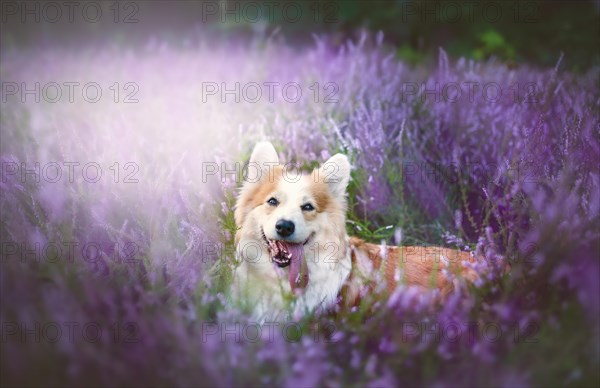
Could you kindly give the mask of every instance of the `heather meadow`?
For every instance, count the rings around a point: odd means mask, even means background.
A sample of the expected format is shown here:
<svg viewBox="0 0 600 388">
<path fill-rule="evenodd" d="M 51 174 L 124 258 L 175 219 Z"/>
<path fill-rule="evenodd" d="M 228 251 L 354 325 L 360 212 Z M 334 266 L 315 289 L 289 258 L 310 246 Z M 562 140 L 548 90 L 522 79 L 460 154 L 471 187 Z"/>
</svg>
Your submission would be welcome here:
<svg viewBox="0 0 600 388">
<path fill-rule="evenodd" d="M 6 385 L 217 386 L 592 386 L 599 380 L 600 120 L 599 67 L 573 73 L 558 54 L 551 66 L 509 65 L 492 57 L 480 59 L 451 56 L 440 46 L 432 63 L 412 66 L 390 49 L 384 33 L 366 34 L 339 43 L 324 34 L 298 49 L 279 37 L 220 42 L 191 36 L 178 43 L 153 37 L 133 48 L 102 42 L 81 49 L 9 50 L 2 54 L 0 75 L 4 83 L 1 116 L 1 267 L 2 381 Z M 313 315 L 294 322 L 266 325 L 252 322 L 247 312 L 229 304 L 235 226 L 232 209 L 244 166 L 256 141 L 272 140 L 282 159 L 311 169 L 338 151 L 347 154 L 354 165 L 349 189 L 348 232 L 377 244 L 440 245 L 475 252 L 480 258 L 473 267 L 485 276 L 475 284 L 460 286 L 443 305 L 434 304 L 435 292 L 421 293 L 403 285 L 385 298 L 365 294 L 361 305 L 350 312 Z"/>
</svg>

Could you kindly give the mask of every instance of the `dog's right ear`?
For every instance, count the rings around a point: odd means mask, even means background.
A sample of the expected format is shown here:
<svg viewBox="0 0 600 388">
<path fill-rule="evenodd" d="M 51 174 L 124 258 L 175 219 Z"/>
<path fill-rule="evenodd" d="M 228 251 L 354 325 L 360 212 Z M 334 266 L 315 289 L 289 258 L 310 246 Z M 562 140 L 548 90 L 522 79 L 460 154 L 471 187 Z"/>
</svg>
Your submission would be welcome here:
<svg viewBox="0 0 600 388">
<path fill-rule="evenodd" d="M 267 176 L 273 169 L 273 167 L 279 164 L 279 157 L 273 145 L 267 141 L 261 141 L 256 144 L 251 155 L 247 169 L 246 182 L 255 183 L 262 180 L 262 178 Z"/>
<path fill-rule="evenodd" d="M 279 159 L 276 151 L 274 147 L 270 142 L 266 141 L 261 141 L 256 144 L 254 148 L 250 159 L 250 163 L 260 163 L 258 164 L 270 163 L 271 165 L 279 163 Z"/>
</svg>

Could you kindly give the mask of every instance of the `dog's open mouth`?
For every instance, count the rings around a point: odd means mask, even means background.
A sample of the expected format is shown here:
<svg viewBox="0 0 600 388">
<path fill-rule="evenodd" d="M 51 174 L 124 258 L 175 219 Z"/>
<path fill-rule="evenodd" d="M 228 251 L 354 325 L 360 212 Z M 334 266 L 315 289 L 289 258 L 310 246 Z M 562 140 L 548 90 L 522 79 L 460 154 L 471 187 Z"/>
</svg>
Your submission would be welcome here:
<svg viewBox="0 0 600 388">
<path fill-rule="evenodd" d="M 290 287 L 294 290 L 298 288 L 304 288 L 308 282 L 308 270 L 304 260 L 304 246 L 310 241 L 310 236 L 302 243 L 295 243 L 282 240 L 276 240 L 268 239 L 263 231 L 262 235 L 267 245 L 272 260 L 278 267 L 282 268 L 290 266 L 289 273 L 289 279 Z"/>
</svg>

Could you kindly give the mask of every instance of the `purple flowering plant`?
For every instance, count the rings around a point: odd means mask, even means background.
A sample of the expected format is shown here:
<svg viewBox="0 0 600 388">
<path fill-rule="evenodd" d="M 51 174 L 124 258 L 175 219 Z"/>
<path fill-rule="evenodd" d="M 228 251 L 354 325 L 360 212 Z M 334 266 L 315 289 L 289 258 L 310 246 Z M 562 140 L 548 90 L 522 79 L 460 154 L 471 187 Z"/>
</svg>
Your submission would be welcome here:
<svg viewBox="0 0 600 388">
<path fill-rule="evenodd" d="M 264 44 L 216 44 L 199 38 L 182 47 L 151 39 L 145 47 L 127 51 L 105 45 L 82 51 L 10 52 L 2 56 L 1 78 L 32 88 L 34 83 L 97 82 L 106 97 L 94 104 L 77 97 L 74 102 L 10 98 L 2 104 L 0 157 L 2 162 L 1 201 L 0 320 L 2 324 L 2 383 L 61 384 L 216 386 L 248 385 L 307 386 L 439 386 L 592 385 L 599 380 L 600 124 L 599 68 L 576 75 L 562 69 L 560 57 L 554 69 L 510 68 L 500 62 L 449 58 L 441 48 L 434 68 L 414 68 L 399 60 L 384 44 L 382 36 L 362 38 L 337 45 L 323 37 L 297 52 L 275 38 Z M 473 285 L 459 287 L 440 307 L 433 292 L 423 294 L 401 284 L 387 299 L 365 297 L 360 307 L 346 313 L 305 317 L 295 325 L 270 331 L 252 324 L 246 310 L 232 308 L 227 301 L 233 263 L 234 205 L 240 174 L 207 174 L 206 165 L 229 171 L 247 159 L 255 141 L 270 139 L 283 159 L 314 167 L 338 151 L 347 154 L 354 165 L 349 190 L 348 232 L 376 243 L 415 245 L 443 245 L 476 252 L 480 258 L 472 267 L 485 276 Z M 274 101 L 240 102 L 209 95 L 204 103 L 200 97 L 206 82 L 293 82 L 300 84 L 307 98 L 291 103 L 276 93 Z M 336 84 L 336 103 L 313 99 L 309 88 L 315 82 Z M 137 85 L 136 104 L 114 103 L 114 82 L 123 94 L 126 81 Z"/>
</svg>

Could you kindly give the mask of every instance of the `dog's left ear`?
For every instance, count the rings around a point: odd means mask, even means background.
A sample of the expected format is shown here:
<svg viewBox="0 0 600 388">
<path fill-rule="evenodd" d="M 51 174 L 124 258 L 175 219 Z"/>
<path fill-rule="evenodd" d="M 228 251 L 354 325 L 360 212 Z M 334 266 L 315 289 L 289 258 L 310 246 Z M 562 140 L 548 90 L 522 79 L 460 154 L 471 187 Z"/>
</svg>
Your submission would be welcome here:
<svg viewBox="0 0 600 388">
<path fill-rule="evenodd" d="M 339 197 L 343 197 L 350 179 L 351 166 L 346 155 L 340 154 L 338 153 L 326 161 L 319 169 L 315 171 L 319 180 L 320 180 L 327 184 L 332 195 Z"/>
</svg>

